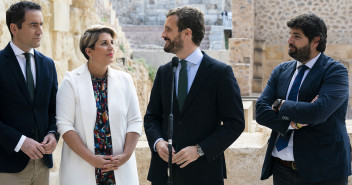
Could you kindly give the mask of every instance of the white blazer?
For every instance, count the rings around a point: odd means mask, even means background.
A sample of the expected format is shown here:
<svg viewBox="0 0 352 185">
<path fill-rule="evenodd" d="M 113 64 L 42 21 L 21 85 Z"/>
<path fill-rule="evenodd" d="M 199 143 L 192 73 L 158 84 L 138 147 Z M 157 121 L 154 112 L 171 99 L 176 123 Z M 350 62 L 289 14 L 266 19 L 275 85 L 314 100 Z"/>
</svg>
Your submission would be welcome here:
<svg viewBox="0 0 352 185">
<path fill-rule="evenodd" d="M 62 135 L 70 130 L 77 132 L 83 142 L 94 155 L 94 129 L 96 118 L 96 106 L 90 73 L 86 64 L 70 72 L 67 72 L 59 89 L 57 94 L 56 113 L 58 132 Z M 115 70 L 108 66 L 108 99 L 109 119 L 111 132 L 113 155 L 121 154 L 123 151 L 126 135 L 129 132 L 135 132 L 141 135 L 142 125 L 142 121 L 136 91 L 131 76 L 127 73 Z M 60 185 L 96 185 L 95 172 L 95 168 L 70 149 L 64 141 L 62 152 L 60 171 Z M 136 162 L 134 152 L 128 161 L 118 169 L 114 171 L 114 173 L 117 185 L 138 185 L 139 183 Z"/>
</svg>

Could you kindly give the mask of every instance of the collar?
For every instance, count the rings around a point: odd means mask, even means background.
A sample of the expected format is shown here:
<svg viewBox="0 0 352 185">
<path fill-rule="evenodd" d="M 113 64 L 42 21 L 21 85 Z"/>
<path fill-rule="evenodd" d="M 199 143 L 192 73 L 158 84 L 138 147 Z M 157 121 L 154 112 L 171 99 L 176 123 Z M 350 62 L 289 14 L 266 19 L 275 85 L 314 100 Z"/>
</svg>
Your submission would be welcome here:
<svg viewBox="0 0 352 185">
<path fill-rule="evenodd" d="M 90 73 L 88 67 L 88 62 L 85 63 L 85 64 L 76 69 L 75 70 L 76 74 L 82 75 L 80 74 L 88 73 L 90 76 Z M 109 64 L 108 66 L 107 77 L 111 77 L 115 74 L 112 72 L 113 70 Z"/>
<path fill-rule="evenodd" d="M 10 44 L 11 47 L 14 52 L 15 56 L 23 56 L 23 53 L 26 53 L 18 47 L 11 41 Z M 28 53 L 32 54 L 34 57 L 34 50 L 32 47 Z"/>
<path fill-rule="evenodd" d="M 320 56 L 321 54 L 320 52 L 318 55 L 305 64 L 308 68 L 309 66 L 309 69 L 313 69 L 312 68 Z M 296 66 L 297 70 L 302 64 L 303 66 L 303 63 L 299 61 L 298 60 Z"/>
<path fill-rule="evenodd" d="M 200 51 L 199 46 L 196 50 L 185 59 L 186 60 L 191 63 L 197 65 L 199 65 L 201 62 L 203 58 L 203 53 Z"/>
</svg>

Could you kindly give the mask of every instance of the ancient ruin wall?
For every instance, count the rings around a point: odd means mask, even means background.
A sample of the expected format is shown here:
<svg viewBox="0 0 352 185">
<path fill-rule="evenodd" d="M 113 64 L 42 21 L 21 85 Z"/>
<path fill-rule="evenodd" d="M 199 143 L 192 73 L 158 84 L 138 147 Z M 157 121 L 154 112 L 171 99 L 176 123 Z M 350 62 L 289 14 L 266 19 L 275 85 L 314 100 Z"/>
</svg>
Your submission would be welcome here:
<svg viewBox="0 0 352 185">
<path fill-rule="evenodd" d="M 263 1 L 257 0 L 255 3 L 256 20 L 255 31 L 255 39 L 260 40 L 265 40 L 267 45 L 286 44 L 286 40 L 288 36 L 289 31 L 286 25 L 286 22 L 297 15 L 308 12 L 312 12 L 323 18 L 328 28 L 328 44 L 330 45 L 334 44 L 341 45 L 352 45 L 352 0 L 309 0 L 305 1 L 301 0 L 273 0 Z"/>
<path fill-rule="evenodd" d="M 231 2 L 231 0 L 167 0 L 109 0 L 112 2 L 113 8 L 116 12 L 120 20 L 121 24 L 126 25 L 163 25 L 165 21 L 165 15 L 169 9 L 182 6 L 189 6 L 196 7 L 203 11 L 205 15 L 205 21 L 207 25 L 218 25 L 222 23 L 221 11 L 229 11 Z"/>
</svg>

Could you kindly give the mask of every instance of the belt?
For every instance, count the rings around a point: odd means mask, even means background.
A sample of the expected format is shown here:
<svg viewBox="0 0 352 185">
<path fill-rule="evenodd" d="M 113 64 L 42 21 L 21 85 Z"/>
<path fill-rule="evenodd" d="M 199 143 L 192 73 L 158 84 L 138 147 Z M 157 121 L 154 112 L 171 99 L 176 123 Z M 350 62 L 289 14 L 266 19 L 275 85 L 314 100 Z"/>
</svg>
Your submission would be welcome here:
<svg viewBox="0 0 352 185">
<path fill-rule="evenodd" d="M 291 169 L 296 170 L 297 170 L 295 161 L 289 161 L 281 160 L 280 158 L 274 157 L 273 157 L 275 161 L 276 161 L 283 166 L 284 166 Z"/>
</svg>

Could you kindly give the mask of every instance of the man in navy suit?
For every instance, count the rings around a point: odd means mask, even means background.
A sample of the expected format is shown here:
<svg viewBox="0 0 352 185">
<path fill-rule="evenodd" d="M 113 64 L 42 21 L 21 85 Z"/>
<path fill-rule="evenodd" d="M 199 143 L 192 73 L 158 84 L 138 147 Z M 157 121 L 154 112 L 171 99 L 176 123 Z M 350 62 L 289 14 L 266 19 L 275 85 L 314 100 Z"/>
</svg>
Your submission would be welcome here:
<svg viewBox="0 0 352 185">
<path fill-rule="evenodd" d="M 1 184 L 12 185 L 49 185 L 49 168 L 53 167 L 52 154 L 56 146 L 58 137 L 55 118 L 56 112 L 56 103 L 57 81 L 55 66 L 53 60 L 47 57 L 33 49 L 39 47 L 42 33 L 42 28 L 43 20 L 40 5 L 27 1 L 23 1 L 10 6 L 6 13 L 6 19 L 7 25 L 11 34 L 12 40 L 4 49 L 0 51 L 0 163 L 0 180 Z"/>
<path fill-rule="evenodd" d="M 290 29 L 290 35 L 288 39 L 289 49 L 287 53 L 296 60 L 282 63 L 273 70 L 266 86 L 256 105 L 256 119 L 258 123 L 272 129 L 263 167 L 261 179 L 267 179 L 273 174 L 274 185 L 347 185 L 347 179 L 351 172 L 351 149 L 345 121 L 349 95 L 348 72 L 344 66 L 323 53 L 326 47 L 327 37 L 327 28 L 322 18 L 310 13 L 300 15 L 288 21 L 287 25 Z"/>
<path fill-rule="evenodd" d="M 165 41 L 164 51 L 175 54 L 181 60 L 176 69 L 175 76 L 172 76 L 172 67 L 171 62 L 159 67 L 152 90 L 149 103 L 145 117 L 145 131 L 152 154 L 151 162 L 148 176 L 148 180 L 154 185 L 167 185 L 168 150 L 167 145 L 168 116 L 170 112 L 172 79 L 175 78 L 175 86 L 173 108 L 173 151 L 172 166 L 173 184 L 178 185 L 193 185 L 197 184 L 210 185 L 223 185 L 226 174 L 224 152 L 240 135 L 244 129 L 244 123 L 243 108 L 240 94 L 240 90 L 235 78 L 231 67 L 212 58 L 200 51 L 199 46 L 204 36 L 205 30 L 203 13 L 197 9 L 188 7 L 183 7 L 170 10 L 167 16 L 162 37 Z"/>
</svg>

